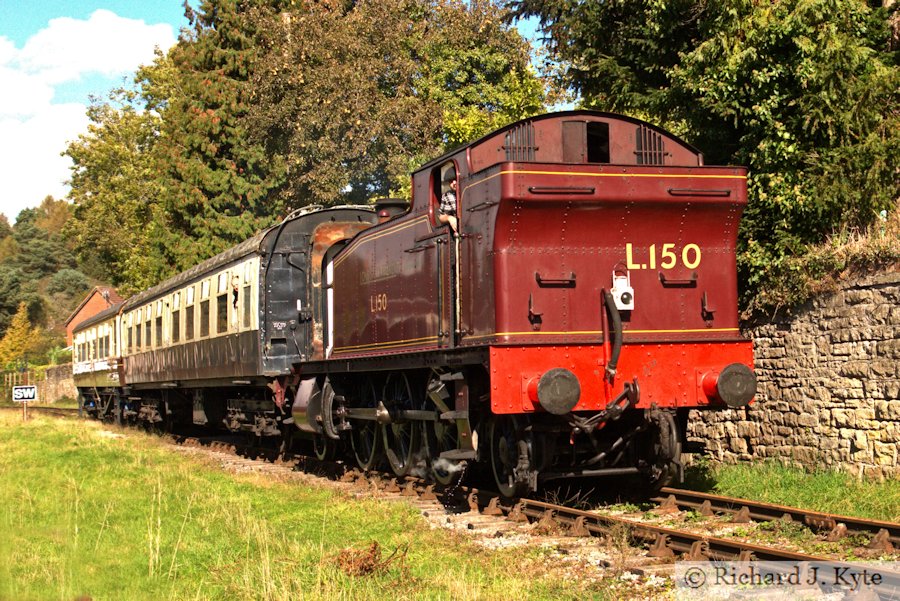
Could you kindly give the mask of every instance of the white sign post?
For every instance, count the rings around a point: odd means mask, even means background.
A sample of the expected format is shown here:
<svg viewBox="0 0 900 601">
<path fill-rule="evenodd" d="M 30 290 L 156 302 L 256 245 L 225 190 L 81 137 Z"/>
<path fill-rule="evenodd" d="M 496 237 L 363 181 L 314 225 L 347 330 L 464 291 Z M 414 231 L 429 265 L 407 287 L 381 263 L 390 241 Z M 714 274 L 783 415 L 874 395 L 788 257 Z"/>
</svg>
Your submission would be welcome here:
<svg viewBox="0 0 900 601">
<path fill-rule="evenodd" d="M 37 387 L 33 385 L 27 386 L 13 386 L 13 402 L 21 402 L 23 405 L 23 421 L 27 421 L 27 404 L 30 400 L 33 402 L 37 400 Z"/>
</svg>

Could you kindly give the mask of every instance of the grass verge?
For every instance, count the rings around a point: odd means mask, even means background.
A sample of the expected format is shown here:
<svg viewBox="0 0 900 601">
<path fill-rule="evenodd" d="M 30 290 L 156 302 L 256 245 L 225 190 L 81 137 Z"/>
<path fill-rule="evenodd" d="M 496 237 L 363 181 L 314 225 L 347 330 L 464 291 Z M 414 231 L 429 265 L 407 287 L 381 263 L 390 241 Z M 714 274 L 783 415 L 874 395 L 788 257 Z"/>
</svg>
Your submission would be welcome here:
<svg viewBox="0 0 900 601">
<path fill-rule="evenodd" d="M 155 437 L 127 431 L 109 431 L 95 423 L 40 416 L 23 423 L 15 412 L 0 412 L 0 593 L 0 599 L 236 599 L 439 599 L 614 598 L 601 584 L 565 580 L 542 565 L 540 552 L 526 549 L 486 551 L 457 535 L 428 528 L 413 509 L 403 503 L 354 499 L 330 487 L 311 487 L 255 475 L 237 476 L 175 453 Z"/>
<path fill-rule="evenodd" d="M 834 471 L 808 472 L 802 469 L 772 461 L 749 464 L 733 464 L 715 466 L 704 461 L 687 469 L 685 486 L 690 489 L 825 512 L 871 519 L 900 522 L 900 480 L 875 481 L 861 481 L 845 473 Z"/>
</svg>

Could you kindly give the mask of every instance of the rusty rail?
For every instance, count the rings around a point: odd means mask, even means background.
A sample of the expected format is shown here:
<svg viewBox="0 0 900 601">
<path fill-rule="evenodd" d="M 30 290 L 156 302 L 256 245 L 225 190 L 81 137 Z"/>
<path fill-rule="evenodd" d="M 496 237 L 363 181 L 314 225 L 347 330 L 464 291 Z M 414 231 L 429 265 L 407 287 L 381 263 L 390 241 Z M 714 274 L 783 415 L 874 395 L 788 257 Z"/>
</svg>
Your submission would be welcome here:
<svg viewBox="0 0 900 601">
<path fill-rule="evenodd" d="M 660 496 L 650 499 L 664 507 L 682 508 L 696 510 L 702 515 L 712 516 L 717 513 L 733 515 L 732 521 L 738 522 L 788 520 L 804 524 L 815 531 L 826 534 L 826 540 L 832 542 L 839 540 L 849 534 L 861 534 L 871 536 L 870 548 L 879 548 L 887 552 L 900 545 L 900 524 L 883 521 L 831 514 L 792 507 L 672 488 L 663 488 Z"/>
</svg>

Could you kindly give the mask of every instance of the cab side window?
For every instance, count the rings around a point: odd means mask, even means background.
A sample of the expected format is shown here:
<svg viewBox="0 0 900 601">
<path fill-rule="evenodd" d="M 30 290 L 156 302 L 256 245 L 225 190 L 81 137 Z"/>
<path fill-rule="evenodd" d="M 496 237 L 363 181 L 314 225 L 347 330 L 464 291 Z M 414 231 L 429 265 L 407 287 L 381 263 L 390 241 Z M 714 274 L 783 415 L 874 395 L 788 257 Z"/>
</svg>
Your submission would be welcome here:
<svg viewBox="0 0 900 601">
<path fill-rule="evenodd" d="M 459 193 L 458 186 L 457 169 L 454 161 L 449 161 L 437 167 L 432 172 L 431 178 L 433 189 L 433 199 L 434 215 L 437 226 L 448 225 L 453 232 L 458 232 L 459 211 L 458 206 Z"/>
</svg>

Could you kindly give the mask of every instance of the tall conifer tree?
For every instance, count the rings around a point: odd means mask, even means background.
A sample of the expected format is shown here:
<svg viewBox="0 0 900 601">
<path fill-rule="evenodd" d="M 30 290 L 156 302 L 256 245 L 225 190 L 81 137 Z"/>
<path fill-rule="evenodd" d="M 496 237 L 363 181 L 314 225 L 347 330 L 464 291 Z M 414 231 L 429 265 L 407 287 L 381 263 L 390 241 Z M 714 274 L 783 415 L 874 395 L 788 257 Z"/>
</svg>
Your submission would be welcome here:
<svg viewBox="0 0 900 601">
<path fill-rule="evenodd" d="M 173 85 L 179 90 L 159 106 L 163 119 L 160 147 L 163 169 L 162 173 L 164 233 L 158 243 L 171 267 L 179 271 L 203 258 L 220 252 L 271 224 L 282 208 L 274 204 L 270 192 L 282 180 L 279 168 L 268 160 L 263 145 L 251 143 L 242 119 L 249 107 L 250 79 L 256 59 L 255 26 L 248 17 L 251 6 L 262 4 L 278 7 L 282 2 L 259 0 L 203 0 L 196 11 L 184 4 L 190 23 L 169 55 L 175 68 Z"/>
</svg>

